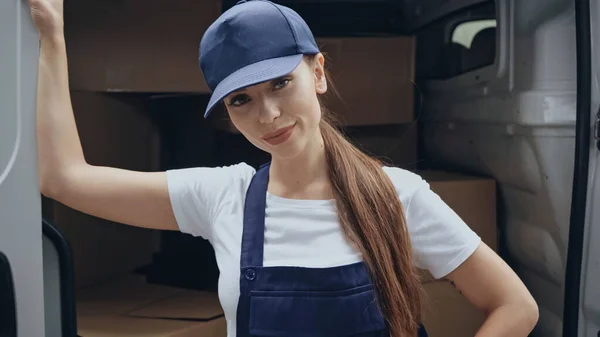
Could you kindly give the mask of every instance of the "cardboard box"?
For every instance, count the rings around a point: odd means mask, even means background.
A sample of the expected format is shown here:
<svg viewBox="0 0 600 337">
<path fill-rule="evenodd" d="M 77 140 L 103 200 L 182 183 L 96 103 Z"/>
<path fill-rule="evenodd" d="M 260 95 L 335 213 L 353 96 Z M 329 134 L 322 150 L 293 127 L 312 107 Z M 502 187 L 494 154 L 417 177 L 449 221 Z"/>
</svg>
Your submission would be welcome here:
<svg viewBox="0 0 600 337">
<path fill-rule="evenodd" d="M 83 337 L 104 337 L 139 336 L 164 337 L 194 337 L 198 336 L 215 337 L 226 337 L 226 324 L 217 294 L 213 292 L 195 291 L 146 283 L 143 276 L 128 274 L 102 285 L 81 290 L 77 296 L 77 308 L 78 334 Z"/>
<path fill-rule="evenodd" d="M 331 92 L 327 95 L 326 106 L 343 120 L 343 124 L 349 126 L 411 123 L 414 119 L 414 37 L 396 37 L 325 38 L 318 38 L 317 42 L 326 59 L 326 67 L 329 71 L 335 87 L 339 93 L 339 98 Z"/>
<path fill-rule="evenodd" d="M 429 337 L 461 337 L 474 336 L 485 320 L 486 317 L 484 313 L 469 302 L 450 282 L 444 281 L 436 281 L 425 284 L 424 288 L 427 295 L 425 299 L 422 313 L 423 317 L 423 324 L 427 331 Z"/>
<path fill-rule="evenodd" d="M 210 320 L 218 318 L 223 316 L 223 312 L 218 298 L 217 293 L 204 291 L 185 291 L 177 295 L 154 302 L 153 303 L 129 312 L 126 316 L 141 318 L 158 318 L 176 320 L 192 320 L 197 319 Z"/>
<path fill-rule="evenodd" d="M 147 283 L 144 276 L 133 274 L 125 274 L 96 286 L 79 289 L 76 296 L 77 302 L 77 312 L 78 316 L 88 316 L 112 314 L 119 315 L 124 315 L 138 308 L 141 308 L 152 303 L 180 295 L 186 291 L 183 289 Z"/>
<path fill-rule="evenodd" d="M 418 152 L 417 143 L 418 129 L 416 124 L 410 123 L 408 124 L 398 124 L 371 126 L 352 127 L 344 130 L 353 144 L 368 154 L 383 161 L 384 165 L 389 165 L 411 170 L 417 168 L 418 160 Z"/>
<path fill-rule="evenodd" d="M 113 1 L 97 0 L 90 0 L 83 2 L 74 1 L 65 6 L 65 31 L 69 61 L 70 86 L 74 90 L 133 92 L 209 92 L 198 62 L 200 40 L 206 30 L 221 14 L 221 0 L 180 0 L 176 1 L 146 0 Z"/>
<path fill-rule="evenodd" d="M 497 251 L 498 245 L 497 222 L 496 183 L 493 179 L 439 171 L 419 171 L 418 174 L 429 183 L 431 189 L 463 219 L 482 239 L 492 250 Z M 422 282 L 429 282 L 433 280 L 432 275 L 427 271 L 421 269 Z"/>
<path fill-rule="evenodd" d="M 482 239 L 492 249 L 496 252 L 498 247 L 497 218 L 496 181 L 490 178 L 472 176 L 463 174 L 435 171 L 423 171 L 418 172 L 430 185 L 431 189 L 461 217 Z"/>
<path fill-rule="evenodd" d="M 65 7 L 65 32 L 69 62 L 70 85 L 72 90 L 122 92 L 187 93 L 210 93 L 198 63 L 200 41 L 205 31 L 221 14 L 221 2 L 217 0 L 201 1 L 188 0 L 169 2 L 157 0 L 136 0 L 121 2 L 91 0 L 84 3 L 75 2 Z M 341 96 L 329 95 L 327 102 L 328 108 L 340 116 L 346 125 L 372 125 L 405 123 L 413 121 L 414 68 L 414 37 L 383 37 L 345 38 L 319 38 L 318 43 L 327 58 L 327 65 L 335 85 Z"/>
</svg>

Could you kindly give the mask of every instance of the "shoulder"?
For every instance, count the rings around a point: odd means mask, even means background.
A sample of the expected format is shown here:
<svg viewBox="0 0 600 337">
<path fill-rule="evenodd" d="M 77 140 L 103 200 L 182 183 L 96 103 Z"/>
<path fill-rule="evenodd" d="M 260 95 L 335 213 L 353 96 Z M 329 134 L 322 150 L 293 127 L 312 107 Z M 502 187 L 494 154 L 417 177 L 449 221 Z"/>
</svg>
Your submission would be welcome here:
<svg viewBox="0 0 600 337">
<path fill-rule="evenodd" d="M 467 259 L 475 250 L 480 242 L 480 238 L 430 187 L 429 183 L 418 174 L 398 168 L 384 167 L 384 171 L 388 174 L 397 191 L 403 205 L 406 216 L 406 222 L 413 248 L 413 257 L 415 265 L 419 268 L 429 270 L 436 279 L 446 275 Z"/>
<path fill-rule="evenodd" d="M 256 172 L 255 168 L 243 162 L 233 165 L 213 167 L 198 167 L 177 169 L 167 171 L 168 183 L 169 189 L 172 195 L 178 195 L 183 198 L 188 197 L 194 197 L 203 201 L 201 202 L 213 202 L 215 206 L 220 206 L 224 201 L 234 199 L 245 196 L 246 191 L 253 177 Z"/>
<path fill-rule="evenodd" d="M 167 180 L 168 190 L 173 210 L 181 231 L 210 239 L 212 235 L 212 226 L 217 216 L 225 205 L 237 205 L 241 203 L 248 187 L 256 171 L 252 166 L 242 162 L 238 164 L 218 167 L 196 167 L 167 170 Z"/>
<path fill-rule="evenodd" d="M 429 189 L 429 184 L 419 175 L 413 172 L 401 168 L 395 167 L 385 166 L 381 168 L 387 174 L 395 188 L 398 195 L 404 207 L 408 207 L 411 199 L 417 192 L 423 189 Z"/>
</svg>

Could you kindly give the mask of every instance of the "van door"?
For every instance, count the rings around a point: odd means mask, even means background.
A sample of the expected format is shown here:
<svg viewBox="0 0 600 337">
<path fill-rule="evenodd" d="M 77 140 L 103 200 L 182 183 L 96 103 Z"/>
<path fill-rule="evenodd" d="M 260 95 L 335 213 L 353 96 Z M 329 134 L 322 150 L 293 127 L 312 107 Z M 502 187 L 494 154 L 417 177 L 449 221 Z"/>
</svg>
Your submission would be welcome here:
<svg viewBox="0 0 600 337">
<path fill-rule="evenodd" d="M 38 54 L 39 48 L 38 37 L 25 0 L 2 0 L 0 4 L 0 177 L 0 337 L 44 337 L 44 303 L 43 284 L 41 200 L 38 184 L 35 113 Z"/>
<path fill-rule="evenodd" d="M 576 269 L 576 264 L 571 268 L 578 273 L 567 274 L 567 293 L 569 289 L 569 278 L 580 274 L 580 279 L 573 280 L 572 288 L 580 284 L 580 293 L 573 297 L 578 300 L 579 305 L 570 305 L 574 309 L 578 309 L 579 318 L 574 314 L 570 322 L 566 321 L 564 335 L 578 331 L 577 336 L 600 336 L 600 90 L 599 86 L 600 76 L 600 3 L 596 1 L 577 1 L 579 14 L 578 21 L 578 33 L 583 32 L 577 39 L 583 48 L 578 48 L 578 53 L 584 53 L 577 58 L 582 65 L 578 72 L 578 76 L 582 76 L 583 80 L 579 87 L 587 93 L 586 102 L 581 102 L 582 107 L 586 109 L 591 123 L 588 127 L 592 131 L 588 138 L 590 145 L 588 151 L 589 156 L 587 188 L 583 192 L 587 192 L 587 199 L 584 204 L 585 211 L 581 213 L 583 225 L 580 242 L 581 252 L 573 252 L 573 258 L 567 261 L 568 271 L 570 267 L 569 262 L 575 264 L 577 255 L 581 256 L 580 271 Z M 575 304 L 567 296 L 564 305 Z M 577 238 L 572 235 L 570 238 L 577 242 Z M 572 214 L 572 220 L 576 218 L 576 214 Z M 586 49 L 584 43 L 589 43 Z M 573 208 L 577 207 L 574 201 Z"/>
<path fill-rule="evenodd" d="M 600 36 L 600 27 L 597 22 L 600 17 L 600 6 L 597 1 L 583 0 L 575 2 L 576 14 L 577 64 L 577 130 L 569 239 L 569 245 L 566 269 L 564 309 L 563 336 L 600 336 L 600 212 L 598 205 L 600 198 L 600 92 L 599 85 L 600 75 L 599 64 L 600 48 L 597 43 Z"/>
</svg>

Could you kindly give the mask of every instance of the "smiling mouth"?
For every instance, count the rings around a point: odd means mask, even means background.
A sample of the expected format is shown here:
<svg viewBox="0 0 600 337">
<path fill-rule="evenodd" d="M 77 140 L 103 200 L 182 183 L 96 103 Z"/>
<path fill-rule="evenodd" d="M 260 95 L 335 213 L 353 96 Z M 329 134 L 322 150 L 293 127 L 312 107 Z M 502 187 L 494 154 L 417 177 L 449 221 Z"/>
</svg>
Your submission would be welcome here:
<svg viewBox="0 0 600 337">
<path fill-rule="evenodd" d="M 274 146 L 281 144 L 287 141 L 291 136 L 294 130 L 296 124 L 294 123 L 293 125 L 279 129 L 273 132 L 265 134 L 263 137 L 264 140 L 271 145 Z"/>
<path fill-rule="evenodd" d="M 273 139 L 278 137 L 282 135 L 293 128 L 295 125 L 294 123 L 293 125 L 279 129 L 273 132 L 268 133 L 263 136 L 263 139 L 266 140 Z"/>
</svg>

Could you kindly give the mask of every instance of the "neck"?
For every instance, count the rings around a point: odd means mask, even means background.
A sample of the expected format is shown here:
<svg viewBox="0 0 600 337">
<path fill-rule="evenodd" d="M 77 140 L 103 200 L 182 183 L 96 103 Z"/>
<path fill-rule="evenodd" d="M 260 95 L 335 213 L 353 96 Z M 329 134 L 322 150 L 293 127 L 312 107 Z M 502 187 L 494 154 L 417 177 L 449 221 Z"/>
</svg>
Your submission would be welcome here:
<svg viewBox="0 0 600 337">
<path fill-rule="evenodd" d="M 326 199 L 331 197 L 329 180 L 323 139 L 319 131 L 314 142 L 307 144 L 306 149 L 296 156 L 292 158 L 273 157 L 271 163 L 270 174 L 269 191 L 274 194 L 283 197 L 309 199 Z"/>
</svg>

